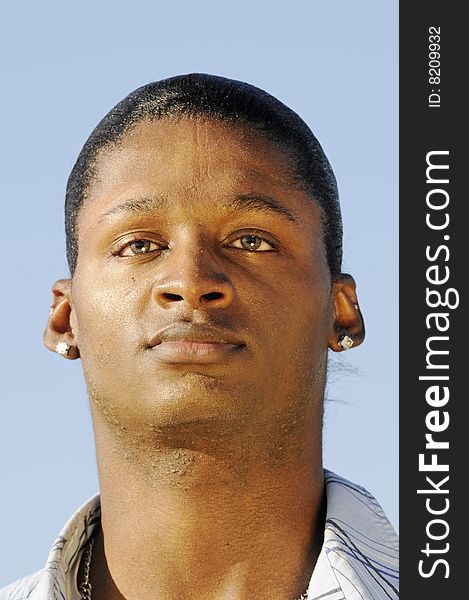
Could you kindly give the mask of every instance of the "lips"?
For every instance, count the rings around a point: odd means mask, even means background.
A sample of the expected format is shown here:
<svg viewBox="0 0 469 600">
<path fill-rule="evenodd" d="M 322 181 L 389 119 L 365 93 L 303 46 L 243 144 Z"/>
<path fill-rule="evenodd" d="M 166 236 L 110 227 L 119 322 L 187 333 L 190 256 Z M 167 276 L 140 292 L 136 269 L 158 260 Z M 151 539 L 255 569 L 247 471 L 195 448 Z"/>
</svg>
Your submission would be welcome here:
<svg viewBox="0 0 469 600">
<path fill-rule="evenodd" d="M 148 347 L 160 361 L 171 364 L 208 364 L 227 361 L 239 354 L 247 346 L 242 340 L 228 331 L 203 324 L 189 323 L 177 323 L 160 330 L 150 341 Z"/>
</svg>

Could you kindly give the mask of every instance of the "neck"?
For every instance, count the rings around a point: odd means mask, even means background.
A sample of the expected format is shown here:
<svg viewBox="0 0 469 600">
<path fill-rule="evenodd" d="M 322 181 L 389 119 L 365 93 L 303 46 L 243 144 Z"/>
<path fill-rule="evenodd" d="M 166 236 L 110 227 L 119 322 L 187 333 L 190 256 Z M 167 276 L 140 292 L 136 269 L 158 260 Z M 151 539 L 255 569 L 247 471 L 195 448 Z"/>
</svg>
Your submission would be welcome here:
<svg viewBox="0 0 469 600">
<path fill-rule="evenodd" d="M 300 429 L 282 439 L 265 430 L 247 433 L 221 436 L 201 430 L 204 426 L 155 433 L 152 440 L 130 441 L 114 430 L 95 412 L 94 421 L 101 495 L 102 529 L 96 541 L 91 572 L 94 600 L 164 599 L 169 598 L 211 600 L 227 597 L 231 600 L 264 599 L 292 600 L 299 597 L 307 586 L 322 543 L 323 519 L 323 481 L 320 434 L 313 425 L 318 422 L 317 416 L 303 423 Z"/>
</svg>

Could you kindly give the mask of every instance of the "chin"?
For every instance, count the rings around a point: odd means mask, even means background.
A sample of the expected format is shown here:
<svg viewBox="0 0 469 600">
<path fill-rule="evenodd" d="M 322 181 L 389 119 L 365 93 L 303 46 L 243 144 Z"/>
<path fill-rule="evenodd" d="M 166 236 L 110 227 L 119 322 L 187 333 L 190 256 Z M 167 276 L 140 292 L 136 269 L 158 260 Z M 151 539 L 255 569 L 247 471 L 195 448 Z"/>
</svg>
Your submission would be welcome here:
<svg viewBox="0 0 469 600">
<path fill-rule="evenodd" d="M 140 383 L 138 390 L 133 400 L 121 401 L 119 421 L 125 425 L 124 420 L 128 423 L 128 431 L 134 430 L 140 434 L 144 431 L 175 431 L 179 429 L 189 432 L 191 427 L 197 425 L 214 431 L 218 428 L 226 428 L 238 430 L 247 422 L 258 405 L 259 395 L 255 393 L 253 386 L 228 384 L 225 380 L 195 370 L 177 374 L 177 378 L 159 378 L 144 386 Z M 133 385 L 126 389 L 136 389 Z"/>
</svg>

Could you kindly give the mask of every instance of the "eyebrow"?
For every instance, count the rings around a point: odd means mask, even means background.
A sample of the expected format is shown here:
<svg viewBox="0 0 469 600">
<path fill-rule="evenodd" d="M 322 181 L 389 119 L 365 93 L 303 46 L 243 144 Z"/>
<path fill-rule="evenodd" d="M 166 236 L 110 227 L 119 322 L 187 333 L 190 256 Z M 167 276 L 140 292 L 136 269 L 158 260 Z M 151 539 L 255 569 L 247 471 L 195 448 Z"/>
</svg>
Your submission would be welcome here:
<svg viewBox="0 0 469 600">
<path fill-rule="evenodd" d="M 168 199 L 163 196 L 150 196 L 152 197 L 130 198 L 116 206 L 103 213 L 97 223 L 101 223 L 114 216 L 127 215 L 138 215 L 144 213 L 149 213 L 167 206 Z"/>
<path fill-rule="evenodd" d="M 289 221 L 299 223 L 299 219 L 294 212 L 287 208 L 277 200 L 268 196 L 253 194 L 246 195 L 241 195 L 234 198 L 229 202 L 229 208 L 236 211 L 243 212 L 248 212 L 259 211 L 269 213 L 275 213 L 280 215 Z"/>
<path fill-rule="evenodd" d="M 237 196 L 220 206 L 232 211 L 245 213 L 260 212 L 268 214 L 277 214 L 290 222 L 299 223 L 299 219 L 294 212 L 287 208 L 277 200 L 269 196 L 254 194 L 248 194 Z M 170 201 L 168 197 L 161 195 L 156 196 L 136 198 L 130 198 L 118 205 L 108 210 L 98 220 L 99 224 L 113 216 L 126 215 L 139 215 L 149 213 L 167 208 Z"/>
</svg>

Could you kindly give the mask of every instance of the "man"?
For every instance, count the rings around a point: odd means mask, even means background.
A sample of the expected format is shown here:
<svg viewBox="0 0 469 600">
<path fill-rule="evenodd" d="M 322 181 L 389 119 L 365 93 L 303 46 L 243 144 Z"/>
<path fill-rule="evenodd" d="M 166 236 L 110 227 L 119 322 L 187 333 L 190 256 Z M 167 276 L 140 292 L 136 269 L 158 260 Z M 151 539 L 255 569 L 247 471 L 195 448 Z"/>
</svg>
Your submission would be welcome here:
<svg viewBox="0 0 469 600">
<path fill-rule="evenodd" d="M 187 600 L 281 600 L 397 597 L 397 537 L 375 499 L 361 488 L 323 469 L 321 428 L 328 348 L 340 352 L 363 342 L 364 328 L 352 276 L 341 273 L 342 229 L 336 185 L 332 170 L 316 138 L 296 114 L 267 93 L 246 84 L 208 75 L 193 74 L 150 84 L 130 94 L 101 121 L 83 148 L 67 183 L 66 214 L 67 254 L 72 278 L 55 282 L 52 305 L 44 338 L 47 347 L 69 359 L 81 358 L 93 415 L 100 493 L 71 517 L 50 553 L 45 569 L 2 590 L 0 599 Z"/>
</svg>

